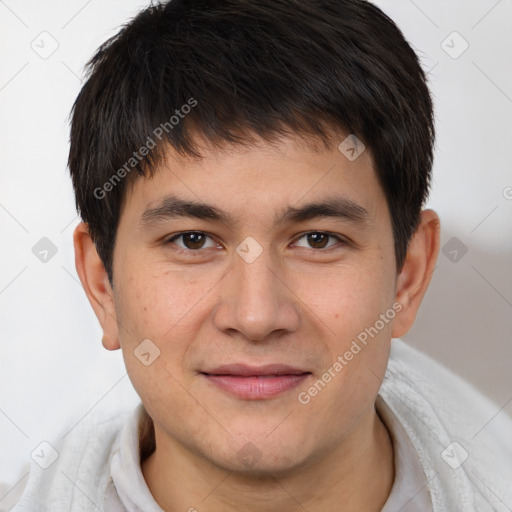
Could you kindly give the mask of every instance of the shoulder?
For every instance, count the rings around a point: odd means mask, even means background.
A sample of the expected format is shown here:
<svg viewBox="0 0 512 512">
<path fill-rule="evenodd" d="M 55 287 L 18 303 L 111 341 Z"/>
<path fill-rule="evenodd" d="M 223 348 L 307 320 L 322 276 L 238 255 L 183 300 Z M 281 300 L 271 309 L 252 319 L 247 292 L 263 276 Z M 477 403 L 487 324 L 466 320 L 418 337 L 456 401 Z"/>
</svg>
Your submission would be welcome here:
<svg viewBox="0 0 512 512">
<path fill-rule="evenodd" d="M 510 510 L 502 505 L 512 503 L 512 420 L 501 407 L 491 401 L 471 385 L 434 360 L 396 338 L 392 343 L 387 371 L 379 394 L 397 417 L 409 436 L 417 452 L 431 486 L 432 497 L 437 510 L 447 510 L 451 506 L 458 510 L 474 510 L 477 503 L 481 504 L 481 510 Z"/>
<path fill-rule="evenodd" d="M 37 510 L 41 512 L 67 512 L 76 510 L 85 511 L 102 509 L 103 501 L 110 479 L 110 460 L 117 447 L 121 430 L 133 411 L 109 412 L 100 406 L 91 412 L 68 431 L 63 433 L 60 439 L 40 445 L 39 451 L 32 456 L 28 481 L 21 497 L 11 512 L 27 512 Z"/>
</svg>

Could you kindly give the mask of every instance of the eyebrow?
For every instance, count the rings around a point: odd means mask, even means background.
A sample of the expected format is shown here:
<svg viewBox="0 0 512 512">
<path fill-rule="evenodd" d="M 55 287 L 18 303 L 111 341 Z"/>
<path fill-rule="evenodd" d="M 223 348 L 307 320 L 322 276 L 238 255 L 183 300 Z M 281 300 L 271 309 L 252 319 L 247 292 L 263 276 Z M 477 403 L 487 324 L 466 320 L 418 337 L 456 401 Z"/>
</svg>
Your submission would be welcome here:
<svg viewBox="0 0 512 512">
<path fill-rule="evenodd" d="M 364 207 L 345 197 L 336 196 L 317 202 L 311 202 L 299 207 L 288 206 L 279 212 L 274 219 L 274 226 L 285 223 L 299 223 L 318 218 L 336 218 L 358 224 L 363 224 L 368 222 L 370 215 Z M 237 220 L 228 213 L 210 204 L 182 199 L 173 195 L 168 195 L 156 206 L 145 210 L 142 215 L 140 221 L 142 228 L 161 222 L 177 218 L 192 218 L 222 223 L 229 225 L 237 224 Z"/>
</svg>

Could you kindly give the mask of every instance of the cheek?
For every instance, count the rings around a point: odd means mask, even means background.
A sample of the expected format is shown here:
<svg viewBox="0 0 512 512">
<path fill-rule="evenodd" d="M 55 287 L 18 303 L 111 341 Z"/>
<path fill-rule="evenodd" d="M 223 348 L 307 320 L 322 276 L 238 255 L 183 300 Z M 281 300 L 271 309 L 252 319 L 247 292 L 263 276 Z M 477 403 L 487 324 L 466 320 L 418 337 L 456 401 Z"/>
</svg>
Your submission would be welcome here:
<svg viewBox="0 0 512 512">
<path fill-rule="evenodd" d="M 151 416 L 157 417 L 164 404 L 171 400 L 174 410 L 179 410 L 181 415 L 192 416 L 197 405 L 187 392 L 190 384 L 185 361 L 192 339 L 194 339 L 193 326 L 201 323 L 200 315 L 205 311 L 200 299 L 206 294 L 192 280 L 167 273 L 147 275 L 140 272 L 126 277 L 124 289 L 119 289 L 120 297 L 116 302 L 120 327 L 119 330 L 123 355 L 128 374 L 133 385 Z M 206 290 L 212 287 L 205 283 Z"/>
<path fill-rule="evenodd" d="M 349 417 L 357 416 L 357 412 L 370 406 L 380 386 L 388 361 L 392 324 L 397 311 L 393 308 L 394 292 L 393 273 L 386 269 L 386 265 L 378 265 L 376 260 L 374 265 L 367 264 L 348 268 L 340 268 L 331 274 L 313 282 L 303 281 L 301 292 L 317 318 L 322 320 L 321 326 L 324 333 L 325 354 L 324 365 L 319 380 L 328 381 L 324 388 L 322 383 L 317 383 L 316 389 L 305 390 L 312 399 L 312 406 L 329 412 L 332 421 L 343 422 Z"/>
<path fill-rule="evenodd" d="M 303 303 L 314 313 L 313 318 L 321 319 L 327 335 L 332 340 L 331 344 L 341 350 L 346 343 L 357 336 L 361 331 L 374 325 L 376 321 L 392 307 L 394 298 L 394 274 L 384 265 L 378 265 L 376 260 L 373 265 L 361 263 L 360 265 L 342 266 L 330 269 L 329 272 L 320 272 L 315 275 L 301 277 L 297 282 L 297 295 L 303 299 Z M 387 322 L 384 327 L 379 325 L 379 330 L 389 331 L 390 326 Z"/>
<path fill-rule="evenodd" d="M 126 322 L 129 333 L 126 341 L 142 338 L 153 338 L 157 342 L 161 342 L 170 337 L 175 337 L 175 333 L 184 327 L 189 320 L 201 311 L 201 300 L 213 286 L 213 279 L 204 276 L 200 279 L 191 273 L 165 270 L 154 266 L 153 272 L 149 273 L 140 272 L 127 277 L 118 301 L 120 317 Z"/>
<path fill-rule="evenodd" d="M 115 298 L 118 314 L 120 339 L 127 370 L 136 390 L 145 393 L 149 390 L 151 395 L 159 392 L 159 387 L 170 388 L 189 387 L 187 355 L 194 348 L 198 330 L 207 319 L 211 298 L 209 291 L 213 291 L 216 280 L 210 275 L 199 278 L 196 272 L 174 272 L 154 266 L 151 273 L 137 272 L 126 277 L 124 288 L 119 290 L 119 298 Z M 152 359 L 157 354 L 154 363 L 147 367 L 136 357 L 142 353 L 139 347 L 143 347 L 144 342 L 150 350 L 144 349 L 144 354 L 151 353 L 144 359 Z M 144 268 L 133 265 L 131 268 Z"/>
<path fill-rule="evenodd" d="M 373 407 L 385 373 L 389 356 L 390 343 L 391 313 L 385 321 L 380 319 L 379 301 L 362 311 L 356 310 L 352 316 L 348 310 L 344 317 L 346 321 L 335 325 L 337 336 L 330 336 L 328 350 L 329 354 L 328 361 L 308 387 L 301 389 L 300 402 L 306 410 L 309 417 L 318 418 L 320 422 L 312 430 L 318 430 L 318 436 L 324 438 L 329 443 L 339 441 L 339 432 L 351 432 L 363 415 L 367 414 Z M 325 425 L 337 425 L 336 429 L 324 429 Z"/>
</svg>

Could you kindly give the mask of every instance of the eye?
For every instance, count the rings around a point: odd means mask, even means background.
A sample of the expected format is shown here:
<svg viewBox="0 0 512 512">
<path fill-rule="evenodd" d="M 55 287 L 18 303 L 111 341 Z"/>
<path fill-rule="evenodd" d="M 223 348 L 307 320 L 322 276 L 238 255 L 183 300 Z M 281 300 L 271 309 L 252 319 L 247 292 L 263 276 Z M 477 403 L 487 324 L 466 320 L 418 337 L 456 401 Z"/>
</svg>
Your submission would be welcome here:
<svg viewBox="0 0 512 512">
<path fill-rule="evenodd" d="M 196 251 L 200 249 L 205 249 L 217 246 L 211 237 L 202 232 L 190 231 L 192 232 L 185 232 L 175 235 L 166 241 L 166 244 L 174 243 L 181 249 L 186 250 L 192 251 Z M 205 246 L 205 241 L 208 239 L 212 240 L 210 246 Z M 183 245 L 174 242 L 181 239 Z"/>
<path fill-rule="evenodd" d="M 310 232 L 301 236 L 298 240 L 306 239 L 306 241 L 312 248 L 317 249 L 323 249 L 333 247 L 336 243 L 328 245 L 329 238 L 333 239 L 333 240 L 338 242 L 342 245 L 346 245 L 345 241 L 339 237 L 328 233 L 322 232 Z M 297 241 L 296 243 L 293 245 L 297 245 Z"/>
<path fill-rule="evenodd" d="M 176 245 L 179 249 L 190 252 L 199 252 L 200 249 L 206 249 L 218 246 L 212 238 L 212 237 L 203 232 L 193 231 L 176 234 L 164 243 Z M 314 232 L 316 231 L 303 234 L 293 245 L 316 249 L 328 249 L 337 245 L 346 245 L 347 242 L 341 238 L 332 234 L 324 232 Z M 302 245 L 298 242 L 305 240 L 308 245 Z M 329 239 L 333 242 L 329 244 Z M 210 241 L 208 246 L 208 239 Z"/>
</svg>

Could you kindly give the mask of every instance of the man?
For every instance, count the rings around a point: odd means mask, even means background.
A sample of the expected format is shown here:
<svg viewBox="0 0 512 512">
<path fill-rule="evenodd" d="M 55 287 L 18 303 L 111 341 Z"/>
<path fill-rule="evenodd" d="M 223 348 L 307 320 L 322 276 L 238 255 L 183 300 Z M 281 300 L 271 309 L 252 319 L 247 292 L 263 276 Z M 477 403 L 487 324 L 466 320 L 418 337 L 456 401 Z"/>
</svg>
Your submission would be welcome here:
<svg viewBox="0 0 512 512">
<path fill-rule="evenodd" d="M 418 59 L 394 23 L 373 5 L 361 0 L 245 0 L 213 1 L 176 0 L 147 8 L 100 48 L 89 64 L 90 74 L 73 108 L 69 165 L 82 222 L 74 232 L 77 272 L 103 330 L 103 345 L 110 350 L 122 349 L 127 371 L 142 402 L 132 414 L 113 418 L 100 409 L 87 417 L 59 448 L 59 460 L 46 470 L 34 466 L 26 489 L 15 510 L 194 511 L 474 511 L 509 510 L 512 505 L 512 421 L 469 386 L 398 339 L 410 329 L 432 275 L 439 248 L 439 219 L 433 210 L 422 210 L 430 185 L 434 137 L 432 102 Z"/>
</svg>

